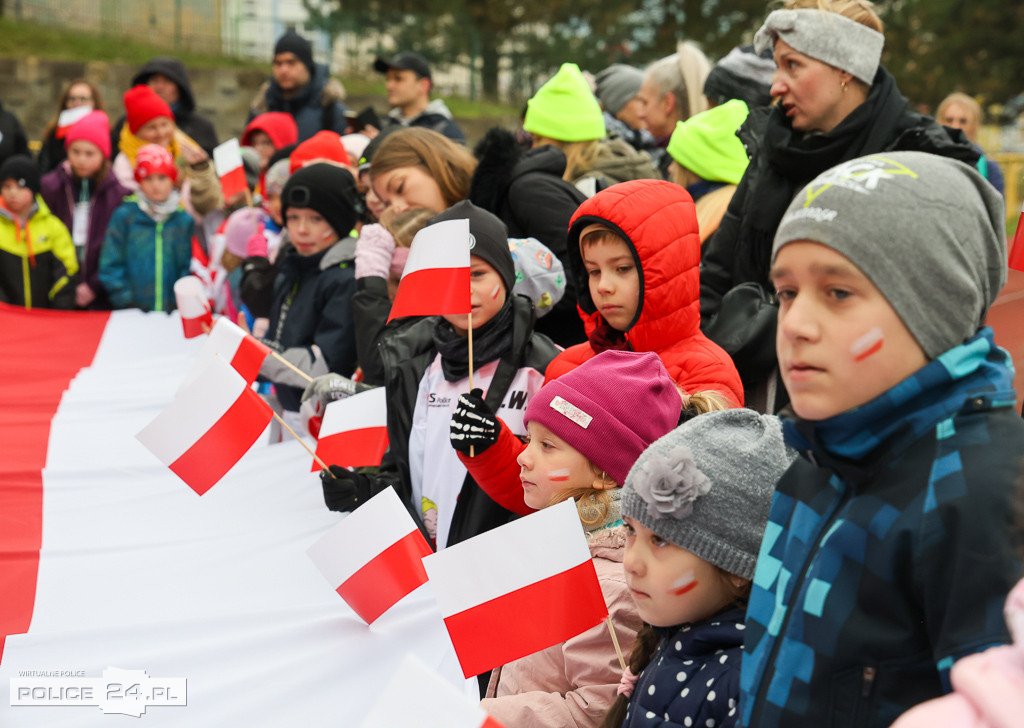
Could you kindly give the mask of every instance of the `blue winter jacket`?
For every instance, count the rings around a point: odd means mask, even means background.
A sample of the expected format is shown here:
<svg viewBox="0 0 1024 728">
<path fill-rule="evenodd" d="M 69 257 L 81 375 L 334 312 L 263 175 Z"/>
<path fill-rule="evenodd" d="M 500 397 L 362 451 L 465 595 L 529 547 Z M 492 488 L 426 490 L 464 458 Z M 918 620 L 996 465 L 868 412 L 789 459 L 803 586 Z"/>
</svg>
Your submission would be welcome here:
<svg viewBox="0 0 1024 728">
<path fill-rule="evenodd" d="M 786 440 L 803 455 L 778 482 L 757 564 L 748 611 L 741 684 L 742 725 L 755 727 L 888 726 L 906 709 L 949 690 L 948 670 L 959 657 L 1010 640 L 1002 615 L 1003 600 L 1020 576 L 1013 535 L 1013 503 L 1024 455 L 1024 423 L 1014 409 L 1013 372 L 1008 353 L 995 346 L 991 328 L 985 328 L 965 343 L 949 350 L 888 391 L 864 405 L 819 422 L 788 419 L 783 423 Z"/>
<path fill-rule="evenodd" d="M 719 613 L 708 620 L 675 628 L 657 630 L 662 638 L 657 652 L 639 677 L 630 701 L 622 728 L 683 728 L 699 726 L 703 728 L 729 728 L 737 723 L 740 668 L 744 630 L 744 609 L 733 608 Z"/>
<path fill-rule="evenodd" d="M 136 196 L 130 196 L 116 209 L 109 224 L 99 259 L 99 280 L 108 293 L 111 305 L 116 309 L 137 307 L 143 310 L 171 311 L 176 308 L 173 286 L 175 281 L 189 274 L 194 226 L 193 218 L 181 207 L 159 223 L 140 208 Z"/>
</svg>

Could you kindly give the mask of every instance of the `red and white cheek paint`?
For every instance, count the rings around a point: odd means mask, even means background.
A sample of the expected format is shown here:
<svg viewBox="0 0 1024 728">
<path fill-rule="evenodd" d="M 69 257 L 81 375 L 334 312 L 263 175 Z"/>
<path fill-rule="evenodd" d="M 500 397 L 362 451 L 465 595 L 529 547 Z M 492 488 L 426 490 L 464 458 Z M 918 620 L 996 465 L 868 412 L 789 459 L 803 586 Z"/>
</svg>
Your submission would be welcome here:
<svg viewBox="0 0 1024 728">
<path fill-rule="evenodd" d="M 500 289 L 500 284 L 496 284 L 492 292 L 491 293 L 491 298 L 495 300 L 498 296 L 500 292 L 501 288 Z"/>
<path fill-rule="evenodd" d="M 864 360 L 881 350 L 884 340 L 884 335 L 881 327 L 874 327 L 853 342 L 850 348 L 850 351 L 855 361 L 859 362 Z"/>
<path fill-rule="evenodd" d="M 568 482 L 570 475 L 570 470 L 566 468 L 551 471 L 548 475 L 548 480 L 551 482 Z"/>
<path fill-rule="evenodd" d="M 677 596 L 683 595 L 695 588 L 698 584 L 693 571 L 688 571 L 673 583 L 668 590 L 670 594 Z"/>
</svg>

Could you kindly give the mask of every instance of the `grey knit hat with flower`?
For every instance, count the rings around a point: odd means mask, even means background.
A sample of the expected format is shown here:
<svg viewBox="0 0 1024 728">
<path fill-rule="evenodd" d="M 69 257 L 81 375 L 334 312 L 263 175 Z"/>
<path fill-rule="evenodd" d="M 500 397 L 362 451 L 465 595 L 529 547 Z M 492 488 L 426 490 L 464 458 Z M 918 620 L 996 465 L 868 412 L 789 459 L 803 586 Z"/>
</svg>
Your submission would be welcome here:
<svg viewBox="0 0 1024 728">
<path fill-rule="evenodd" d="M 780 418 L 744 409 L 732 409 L 701 414 L 657 440 L 642 454 L 629 471 L 621 497 L 621 515 L 634 519 L 660 536 L 729 573 L 752 579 L 775 485 L 797 454 L 783 442 Z"/>
</svg>

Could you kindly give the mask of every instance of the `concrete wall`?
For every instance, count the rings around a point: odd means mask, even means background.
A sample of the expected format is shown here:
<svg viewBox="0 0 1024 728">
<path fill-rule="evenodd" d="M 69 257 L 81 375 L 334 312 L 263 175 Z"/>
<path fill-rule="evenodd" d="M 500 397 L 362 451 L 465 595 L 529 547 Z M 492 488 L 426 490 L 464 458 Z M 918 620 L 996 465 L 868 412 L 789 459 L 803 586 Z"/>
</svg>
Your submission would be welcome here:
<svg viewBox="0 0 1024 728">
<path fill-rule="evenodd" d="M 139 67 L 105 62 L 72 62 L 29 57 L 25 58 L 0 58 L 0 101 L 5 109 L 17 114 L 30 139 L 39 139 L 44 127 L 57 112 L 57 102 L 63 89 L 70 80 L 81 77 L 95 84 L 99 89 L 112 122 L 123 114 L 122 96 Z M 199 112 L 212 120 L 221 139 L 239 134 L 244 126 L 248 105 L 265 75 L 256 71 L 219 68 L 189 68 L 188 72 Z"/>
<path fill-rule="evenodd" d="M 98 86 L 112 122 L 123 114 L 122 97 L 138 67 L 104 62 L 74 62 L 28 57 L 24 58 L 0 58 L 0 103 L 19 118 L 30 140 L 38 140 L 45 126 L 57 112 L 57 102 L 65 85 L 73 79 L 82 77 Z M 269 62 L 266 72 L 223 68 L 189 68 L 188 72 L 199 112 L 214 123 L 220 140 L 240 135 L 244 127 L 249 105 L 259 86 L 269 75 Z M 487 128 L 496 123 L 514 123 L 514 120 L 457 119 L 472 144 L 482 136 Z M 350 97 L 345 101 L 351 108 L 360 109 L 373 104 L 381 114 L 387 109 L 383 98 Z"/>
</svg>

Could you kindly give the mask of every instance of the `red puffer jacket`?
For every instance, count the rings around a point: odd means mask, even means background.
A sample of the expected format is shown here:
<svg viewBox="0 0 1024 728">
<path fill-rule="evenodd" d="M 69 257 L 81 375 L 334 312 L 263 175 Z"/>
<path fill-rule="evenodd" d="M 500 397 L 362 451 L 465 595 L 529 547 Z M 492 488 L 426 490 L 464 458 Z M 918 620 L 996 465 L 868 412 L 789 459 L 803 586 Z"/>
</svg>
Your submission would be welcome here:
<svg viewBox="0 0 1024 728">
<path fill-rule="evenodd" d="M 582 203 L 570 221 L 567 251 L 569 270 L 578 286 L 580 312 L 590 320 L 589 331 L 602 322 L 591 298 L 579 246 L 580 231 L 596 222 L 619 232 L 629 241 L 640 269 L 641 289 L 637 318 L 625 334 L 625 341 L 633 351 L 652 351 L 658 354 L 672 377 L 685 392 L 716 391 L 740 406 L 744 403 L 741 379 L 729 355 L 700 331 L 699 292 L 700 241 L 694 203 L 683 187 L 660 180 L 638 180 L 614 185 Z M 474 458 L 459 456 L 479 485 L 500 505 L 522 515 L 533 511 L 523 502 L 517 457 L 524 445 L 504 426 L 496 443 Z M 606 347 L 592 332 L 591 341 L 566 349 L 547 366 L 546 382 L 584 363 Z"/>
<path fill-rule="evenodd" d="M 729 355 L 700 331 L 699 292 L 700 241 L 693 201 L 681 186 L 658 180 L 637 180 L 610 187 L 582 204 L 570 221 L 567 245 L 570 271 L 578 286 L 580 310 L 597 324 L 602 323 L 590 295 L 579 247 L 580 232 L 590 224 L 602 224 L 620 232 L 631 245 L 640 270 L 641 288 L 638 314 L 633 324 L 625 333 L 625 340 L 633 351 L 653 351 L 659 355 L 670 374 L 685 392 L 717 391 L 739 405 L 743 405 L 743 387 L 738 373 Z M 549 365 L 546 379 L 554 379 L 599 353 L 603 346 L 592 336 L 591 341 L 567 349 Z"/>
</svg>

